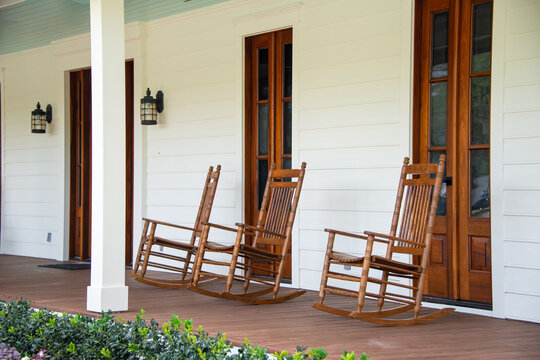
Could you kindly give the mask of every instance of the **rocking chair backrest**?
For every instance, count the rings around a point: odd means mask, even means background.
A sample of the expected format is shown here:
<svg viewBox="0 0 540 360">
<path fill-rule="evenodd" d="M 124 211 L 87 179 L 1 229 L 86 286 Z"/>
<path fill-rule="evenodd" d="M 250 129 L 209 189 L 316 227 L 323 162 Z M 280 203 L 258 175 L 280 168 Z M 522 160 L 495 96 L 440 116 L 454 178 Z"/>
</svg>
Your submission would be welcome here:
<svg viewBox="0 0 540 360">
<path fill-rule="evenodd" d="M 406 253 L 416 255 L 429 254 L 431 243 L 431 237 L 441 186 L 444 171 L 445 155 L 441 155 L 438 164 L 417 164 L 409 165 L 409 158 L 404 159 L 398 190 L 390 235 L 425 244 L 425 248 L 413 244 L 402 242 L 392 243 L 388 250 L 387 256 L 394 252 Z"/>
<path fill-rule="evenodd" d="M 217 165 L 215 172 L 212 166 L 210 166 L 207 175 L 197 215 L 194 226 L 195 231 L 192 235 L 191 242 L 192 247 L 195 244 L 196 238 L 201 236 L 202 230 L 202 223 L 209 221 L 211 211 L 214 198 L 215 195 L 220 174 L 221 165 Z"/>
<path fill-rule="evenodd" d="M 257 232 L 254 238 L 253 245 L 262 244 L 278 245 L 282 246 L 282 255 L 284 256 L 288 250 L 292 228 L 294 221 L 299 198 L 304 178 L 306 164 L 304 161 L 300 169 L 275 169 L 275 164 L 272 164 L 269 173 L 258 218 L 257 227 L 261 227 L 266 230 L 283 235 L 285 238 L 274 235 Z"/>
</svg>

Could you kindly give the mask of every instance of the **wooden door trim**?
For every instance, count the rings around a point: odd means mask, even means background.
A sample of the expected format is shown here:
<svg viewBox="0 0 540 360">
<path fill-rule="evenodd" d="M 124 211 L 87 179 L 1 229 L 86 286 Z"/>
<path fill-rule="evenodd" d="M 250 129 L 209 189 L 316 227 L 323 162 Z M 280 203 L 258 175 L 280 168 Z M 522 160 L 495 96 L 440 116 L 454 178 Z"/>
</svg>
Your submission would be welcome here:
<svg viewBox="0 0 540 360">
<path fill-rule="evenodd" d="M 281 45 L 292 41 L 292 28 L 289 28 L 244 38 L 245 60 L 244 74 L 245 78 L 245 113 L 244 126 L 245 130 L 244 139 L 245 160 L 244 167 L 244 193 L 245 197 L 244 208 L 244 222 L 249 223 L 255 223 L 257 219 L 257 213 L 259 202 L 257 191 L 259 182 L 267 179 L 257 179 L 259 160 L 268 160 L 268 168 L 274 162 L 278 168 L 282 166 L 283 134 L 282 124 L 277 121 L 282 118 L 283 107 L 281 103 L 283 99 L 281 77 L 278 73 L 282 63 L 280 56 L 282 52 Z M 261 103 L 268 104 L 268 155 L 259 155 L 258 148 L 259 135 L 257 131 L 258 127 L 258 108 Z M 268 95 L 267 100 L 259 100 L 258 73 L 259 49 L 268 49 Z M 251 239 L 248 235 L 245 242 L 250 243 Z M 292 157 L 291 154 L 284 157 Z"/>
<path fill-rule="evenodd" d="M 91 161 L 92 157 L 91 136 L 91 107 L 86 106 L 87 102 L 91 103 L 91 81 L 90 68 L 86 68 L 70 72 L 70 187 L 69 250 L 69 258 L 77 257 L 81 260 L 89 258 L 91 250 L 91 202 L 85 202 L 86 197 L 91 199 L 91 181 L 84 181 L 84 179 L 91 179 Z M 77 192 L 77 181 L 76 177 L 77 165 L 77 123 L 80 122 L 79 115 L 88 120 L 83 124 L 84 128 L 81 130 L 83 155 L 81 155 L 82 163 L 86 165 L 81 172 L 81 189 L 82 217 L 88 218 L 88 222 L 78 224 L 83 227 L 80 230 L 82 238 L 87 240 L 78 245 L 76 240 L 77 220 L 76 210 Z M 80 84 L 80 87 L 75 85 Z"/>
<path fill-rule="evenodd" d="M 125 231 L 125 261 L 126 265 L 131 264 L 133 259 L 133 203 L 134 181 L 134 60 L 127 60 L 125 66 L 125 104 L 126 142 L 126 201 L 125 206 L 126 210 Z"/>
<path fill-rule="evenodd" d="M 471 299 L 469 278 L 471 257 L 469 253 L 469 237 L 486 229 L 490 222 L 483 223 L 483 219 L 472 219 L 466 214 L 470 214 L 469 176 L 470 166 L 470 149 L 489 149 L 490 145 L 469 145 L 470 121 L 470 77 L 491 75 L 491 70 L 471 75 L 469 71 L 472 48 L 473 15 L 472 10 L 474 5 L 493 1 L 489 0 L 436 0 L 429 2 L 422 0 L 415 0 L 415 40 L 413 69 L 415 73 L 413 84 L 413 158 L 415 162 L 426 161 L 428 153 L 425 149 L 436 150 L 429 148 L 429 137 L 427 121 L 422 121 L 429 118 L 430 105 L 429 86 L 431 73 L 430 69 L 431 45 L 431 13 L 448 10 L 448 42 L 447 137 L 446 150 L 448 155 L 447 176 L 452 176 L 455 180 L 453 185 L 447 187 L 447 207 L 446 222 L 447 246 L 450 256 L 448 260 L 448 296 L 457 299 Z M 468 230 L 471 223 L 483 227 L 477 231 Z M 430 14 L 422 14 L 423 9 L 430 12 Z"/>
<path fill-rule="evenodd" d="M 478 72 L 473 75 L 471 67 L 472 55 L 473 15 L 473 7 L 479 4 L 493 2 L 492 0 L 460 0 L 462 7 L 460 13 L 464 15 L 460 22 L 462 30 L 459 43 L 460 59 L 460 78 L 458 79 L 460 88 L 460 96 L 458 100 L 459 118 L 469 119 L 469 121 L 461 123 L 458 129 L 458 137 L 457 146 L 460 166 L 458 170 L 461 178 L 470 180 L 471 176 L 470 169 L 471 165 L 470 150 L 477 149 L 484 149 L 489 151 L 491 156 L 491 144 L 475 145 L 470 145 L 472 115 L 471 114 L 471 84 L 470 79 L 481 76 L 489 76 L 491 82 L 491 70 Z M 461 297 L 470 298 L 471 288 L 471 274 L 476 272 L 472 268 L 472 258 L 470 250 L 472 238 L 476 235 L 486 237 L 486 233 L 490 234 L 489 238 L 491 243 L 490 220 L 485 218 L 471 218 L 471 205 L 470 187 L 464 180 L 460 185 L 458 190 L 459 196 L 459 211 L 463 214 L 467 214 L 467 220 L 460 224 L 458 236 L 462 239 L 468 239 L 461 242 L 459 252 L 466 256 L 466 261 L 461 261 L 459 269 L 459 276 L 461 281 L 459 290 Z M 473 224 L 481 229 L 477 232 L 471 229 Z M 485 272 L 477 272 L 481 275 Z M 489 174 L 491 178 L 491 168 Z"/>
</svg>

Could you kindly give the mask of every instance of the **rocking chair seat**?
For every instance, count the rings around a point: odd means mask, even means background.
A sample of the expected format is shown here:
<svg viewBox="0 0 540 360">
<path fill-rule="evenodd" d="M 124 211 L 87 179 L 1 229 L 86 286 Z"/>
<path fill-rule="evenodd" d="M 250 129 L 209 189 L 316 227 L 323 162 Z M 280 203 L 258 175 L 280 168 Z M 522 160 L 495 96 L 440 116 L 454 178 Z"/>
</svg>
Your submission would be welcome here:
<svg viewBox="0 0 540 360">
<path fill-rule="evenodd" d="M 240 248 L 244 256 L 249 256 L 258 258 L 258 260 L 262 260 L 266 259 L 271 260 L 278 260 L 281 258 L 281 254 L 277 254 L 270 252 L 266 251 L 262 249 L 244 244 L 242 244 Z"/>
<path fill-rule="evenodd" d="M 234 245 L 224 245 L 216 242 L 212 242 L 208 241 L 207 243 L 206 241 L 206 245 L 209 249 L 221 251 L 232 251 L 234 247 Z"/>
<path fill-rule="evenodd" d="M 379 256 L 372 255 L 370 265 L 375 268 L 383 268 L 386 270 L 391 270 L 392 272 L 407 273 L 416 273 L 420 271 L 420 266 L 412 264 L 405 263 L 398 261 Z M 363 264 L 365 257 L 357 257 L 353 255 L 341 252 L 333 251 L 330 256 L 332 260 L 335 260 L 341 263 L 356 264 Z"/>
<path fill-rule="evenodd" d="M 198 246 L 192 246 L 188 243 L 185 243 L 173 240 L 163 238 L 159 237 L 154 237 L 155 241 L 155 245 L 165 245 L 168 247 L 186 251 L 196 251 L 197 247 Z"/>
<path fill-rule="evenodd" d="M 386 270 L 390 270 L 390 272 L 397 273 L 419 273 L 421 270 L 421 266 L 402 262 L 380 256 L 372 255 L 371 258 L 371 263 L 375 269 L 378 267 Z"/>
<path fill-rule="evenodd" d="M 240 247 L 241 252 L 246 256 L 256 257 L 260 259 L 278 260 L 282 256 L 279 254 L 275 254 L 264 250 L 259 248 L 253 247 L 245 244 L 241 244 Z M 206 245 L 209 249 L 223 251 L 232 251 L 235 245 L 224 245 L 216 242 L 212 242 L 208 241 Z"/>
<path fill-rule="evenodd" d="M 341 252 L 335 251 L 334 251 L 330 254 L 330 258 L 337 261 L 347 263 L 356 263 L 361 264 L 363 261 L 364 257 L 359 257 L 349 254 Z"/>
</svg>

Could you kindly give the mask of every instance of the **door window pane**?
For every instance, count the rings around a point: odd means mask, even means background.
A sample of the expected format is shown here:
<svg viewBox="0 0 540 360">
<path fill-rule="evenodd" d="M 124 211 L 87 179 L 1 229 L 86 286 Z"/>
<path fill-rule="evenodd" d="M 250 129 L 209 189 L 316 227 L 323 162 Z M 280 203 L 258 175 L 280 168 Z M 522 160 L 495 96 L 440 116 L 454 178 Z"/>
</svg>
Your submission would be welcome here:
<svg viewBox="0 0 540 360">
<path fill-rule="evenodd" d="M 268 155 L 268 128 L 269 128 L 268 124 L 269 120 L 268 115 L 268 104 L 266 103 L 264 104 L 258 104 L 258 130 L 257 128 L 258 134 L 258 155 Z"/>
<path fill-rule="evenodd" d="M 489 71 L 491 66 L 491 44 L 492 22 L 492 2 L 487 2 L 480 4 L 474 6 L 473 15 L 473 28 L 472 51 L 472 72 Z"/>
<path fill-rule="evenodd" d="M 482 144 L 489 144 L 490 126 L 490 77 L 487 76 L 472 78 L 471 81 L 471 144 L 475 145 Z"/>
<path fill-rule="evenodd" d="M 448 74 L 448 11 L 433 14 L 432 21 L 432 52 L 431 75 L 432 78 L 437 78 L 446 77 Z"/>
<path fill-rule="evenodd" d="M 292 159 L 290 158 L 282 158 L 282 169 L 291 169 L 292 163 Z"/>
<path fill-rule="evenodd" d="M 283 47 L 283 97 L 292 97 L 292 44 L 285 44 Z"/>
<path fill-rule="evenodd" d="M 489 149 L 482 149 L 480 150 L 471 150 L 470 157 L 470 162 L 471 166 L 470 173 L 471 178 L 470 181 L 470 195 L 471 217 L 484 218 L 488 218 L 490 215 L 490 205 L 489 182 Z"/>
<path fill-rule="evenodd" d="M 259 210 L 261 206 L 267 179 L 268 175 L 268 160 L 264 159 L 261 159 L 256 162 L 258 162 L 257 167 L 258 173 L 257 188 L 258 200 L 257 207 Z"/>
<path fill-rule="evenodd" d="M 292 102 L 288 101 L 283 103 L 283 130 L 282 128 L 283 136 L 283 155 L 290 155 L 292 151 Z"/>
<path fill-rule="evenodd" d="M 431 89 L 430 114 L 430 146 L 434 147 L 446 145 L 447 114 L 447 81 L 434 83 L 430 85 Z"/>
<path fill-rule="evenodd" d="M 447 211 L 446 207 L 447 193 L 447 186 L 444 181 L 446 178 L 446 162 L 443 177 L 443 184 L 442 182 L 439 198 L 436 214 L 438 216 L 446 216 Z M 430 153 L 430 163 L 438 163 L 440 155 L 446 154 L 446 151 L 435 151 Z"/>
<path fill-rule="evenodd" d="M 258 49 L 258 100 L 268 100 L 268 48 Z"/>
</svg>

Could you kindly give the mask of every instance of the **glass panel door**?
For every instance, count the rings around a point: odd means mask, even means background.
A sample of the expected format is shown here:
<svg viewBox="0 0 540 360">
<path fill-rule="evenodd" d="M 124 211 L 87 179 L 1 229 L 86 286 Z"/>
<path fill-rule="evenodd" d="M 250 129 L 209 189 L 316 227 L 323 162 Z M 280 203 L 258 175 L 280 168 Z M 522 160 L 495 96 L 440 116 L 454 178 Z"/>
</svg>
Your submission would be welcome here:
<svg viewBox="0 0 540 360">
<path fill-rule="evenodd" d="M 269 167 L 275 162 L 277 168 L 291 168 L 292 152 L 292 29 L 287 29 L 279 31 L 268 33 L 246 38 L 245 43 L 246 63 L 246 118 L 245 122 L 246 134 L 245 145 L 246 157 L 245 222 L 249 224 L 255 224 L 262 200 L 268 174 Z M 290 281 L 290 256 L 284 273 L 285 281 Z M 265 249 L 281 253 L 280 247 L 267 245 Z M 259 271 L 258 275 L 265 276 L 271 276 L 269 272 Z"/>
<path fill-rule="evenodd" d="M 426 0 L 418 3 L 420 7 L 419 12 L 421 48 L 416 55 L 419 72 L 415 85 L 418 89 L 417 110 L 418 117 L 415 136 L 415 159 L 421 162 L 436 162 L 441 154 L 447 154 L 446 172 L 438 207 L 429 266 L 427 295 L 481 303 L 491 303 L 490 212 L 490 172 L 489 168 L 491 49 L 491 34 L 492 2 L 483 0 Z"/>
</svg>

